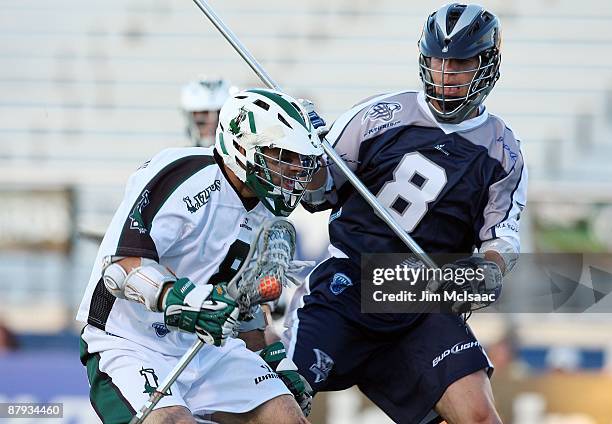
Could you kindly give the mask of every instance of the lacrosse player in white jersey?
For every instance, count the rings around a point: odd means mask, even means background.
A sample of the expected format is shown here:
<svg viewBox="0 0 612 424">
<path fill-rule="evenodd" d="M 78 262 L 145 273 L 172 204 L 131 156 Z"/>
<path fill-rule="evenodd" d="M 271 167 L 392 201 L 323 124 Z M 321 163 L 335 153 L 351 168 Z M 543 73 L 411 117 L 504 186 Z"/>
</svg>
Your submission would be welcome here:
<svg viewBox="0 0 612 424">
<path fill-rule="evenodd" d="M 232 86 L 228 80 L 223 78 L 207 77 L 201 77 L 188 83 L 181 88 L 181 109 L 186 122 L 186 133 L 193 146 L 209 147 L 215 145 L 215 134 L 218 124 L 220 111 L 225 102 L 230 96 L 238 91 L 237 87 Z"/>
<path fill-rule="evenodd" d="M 181 374 L 148 418 L 153 422 L 195 422 L 194 415 L 207 417 L 216 422 L 291 423 L 305 422 L 311 399 L 308 385 L 288 359 L 280 342 L 265 347 L 263 336 L 265 321 L 258 311 L 250 321 L 238 322 L 238 306 L 227 290 L 227 283 L 242 270 L 243 263 L 262 223 L 275 216 L 288 216 L 297 205 L 317 169 L 322 148 L 306 112 L 293 98 L 274 90 L 252 89 L 236 93 L 227 100 L 221 110 L 214 148 L 189 147 L 164 150 L 142 166 L 129 178 L 123 201 L 116 212 L 102 242 L 76 319 L 86 323 L 81 340 L 81 361 L 87 367 L 91 403 L 104 423 L 127 423 L 198 337 L 206 344 Z M 238 327 L 239 339 L 230 337 Z"/>
</svg>

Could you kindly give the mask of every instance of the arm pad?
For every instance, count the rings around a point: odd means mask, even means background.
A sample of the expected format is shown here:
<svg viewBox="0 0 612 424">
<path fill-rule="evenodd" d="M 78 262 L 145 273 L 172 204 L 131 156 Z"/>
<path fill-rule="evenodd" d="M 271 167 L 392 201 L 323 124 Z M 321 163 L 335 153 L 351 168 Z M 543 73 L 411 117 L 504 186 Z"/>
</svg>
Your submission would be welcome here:
<svg viewBox="0 0 612 424">
<path fill-rule="evenodd" d="M 149 310 L 155 312 L 161 312 L 157 307 L 159 297 L 166 283 L 175 283 L 176 277 L 165 267 L 153 260 L 145 258 L 141 258 L 141 265 L 133 269 L 130 273 L 126 273 L 122 266 L 115 262 L 118 257 L 107 257 L 103 268 L 102 275 L 103 281 L 107 290 L 117 298 L 130 300 L 144 305 Z"/>
<path fill-rule="evenodd" d="M 488 251 L 495 251 L 501 256 L 504 261 L 505 267 L 503 274 L 508 274 L 514 267 L 518 259 L 519 255 L 516 249 L 513 244 L 508 241 L 501 238 L 496 238 L 484 242 L 479 249 L 479 253 L 484 253 Z"/>
</svg>

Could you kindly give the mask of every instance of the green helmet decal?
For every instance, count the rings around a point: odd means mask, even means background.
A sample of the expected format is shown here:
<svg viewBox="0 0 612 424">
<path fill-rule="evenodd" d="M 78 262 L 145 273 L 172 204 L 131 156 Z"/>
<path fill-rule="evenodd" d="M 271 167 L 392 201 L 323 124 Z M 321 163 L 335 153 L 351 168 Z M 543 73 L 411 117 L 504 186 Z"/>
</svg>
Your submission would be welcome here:
<svg viewBox="0 0 612 424">
<path fill-rule="evenodd" d="M 253 112 L 249 111 L 248 113 L 249 127 L 252 134 L 256 134 L 257 133 L 256 128 L 255 120 Z"/>
<path fill-rule="evenodd" d="M 237 135 L 241 133 L 240 127 L 240 123 L 246 118 L 247 112 L 244 108 L 241 108 L 238 115 L 232 119 L 231 120 L 229 124 L 229 130 L 233 135 Z"/>
<path fill-rule="evenodd" d="M 224 141 L 223 133 L 219 133 L 219 141 L 220 147 L 222 151 L 223 154 L 228 155 L 227 149 L 226 149 Z"/>
<path fill-rule="evenodd" d="M 275 93 L 268 91 L 255 89 L 247 90 L 247 91 L 262 95 L 268 98 L 273 101 L 287 113 L 291 117 L 301 124 L 305 128 L 310 131 L 310 122 L 306 123 L 305 119 L 291 103 L 281 96 Z"/>
</svg>

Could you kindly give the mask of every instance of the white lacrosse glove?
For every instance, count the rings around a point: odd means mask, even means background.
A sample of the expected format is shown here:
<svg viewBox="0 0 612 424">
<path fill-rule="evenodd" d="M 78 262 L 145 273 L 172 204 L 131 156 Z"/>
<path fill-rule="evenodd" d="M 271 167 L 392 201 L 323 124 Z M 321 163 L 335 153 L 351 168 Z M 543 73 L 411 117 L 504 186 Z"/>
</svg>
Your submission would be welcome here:
<svg viewBox="0 0 612 424">
<path fill-rule="evenodd" d="M 305 99 L 298 99 L 298 101 L 308 114 L 309 119 L 311 123 L 315 129 L 318 136 L 322 139 L 329 131 L 327 127 L 324 119 L 315 111 L 314 104 L 312 101 Z"/>
</svg>

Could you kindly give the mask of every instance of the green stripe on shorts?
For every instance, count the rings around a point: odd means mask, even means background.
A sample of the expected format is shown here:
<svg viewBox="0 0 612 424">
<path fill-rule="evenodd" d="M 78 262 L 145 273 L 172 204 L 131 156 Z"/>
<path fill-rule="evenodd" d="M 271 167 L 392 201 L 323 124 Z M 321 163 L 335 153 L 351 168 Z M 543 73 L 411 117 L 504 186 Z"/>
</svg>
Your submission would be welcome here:
<svg viewBox="0 0 612 424">
<path fill-rule="evenodd" d="M 110 377 L 99 369 L 99 361 L 100 357 L 97 353 L 88 355 L 86 362 L 88 378 L 90 385 L 90 399 L 92 406 L 103 423 L 108 424 L 121 424 L 129 422 L 136 412 L 122 394 L 119 389 L 112 381 Z M 81 354 L 83 359 L 83 352 L 87 352 L 87 343 L 81 338 Z"/>
</svg>

